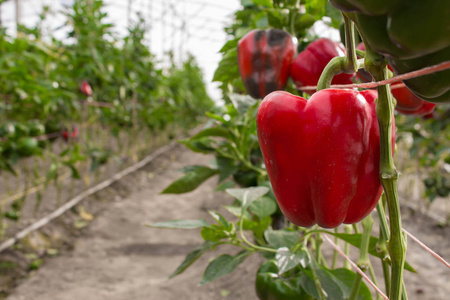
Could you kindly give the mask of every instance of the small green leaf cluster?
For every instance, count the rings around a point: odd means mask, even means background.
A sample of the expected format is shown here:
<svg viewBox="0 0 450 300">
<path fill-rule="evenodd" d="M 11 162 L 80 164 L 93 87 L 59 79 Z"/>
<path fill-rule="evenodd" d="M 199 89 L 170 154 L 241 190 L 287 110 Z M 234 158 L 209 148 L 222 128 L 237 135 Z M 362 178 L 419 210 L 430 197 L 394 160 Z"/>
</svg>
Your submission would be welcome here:
<svg viewBox="0 0 450 300">
<path fill-rule="evenodd" d="M 321 295 L 326 295 L 327 299 L 348 299 L 356 276 L 351 270 L 333 265 L 330 267 L 323 257 L 314 254 L 321 247 L 315 236 L 322 234 L 333 236 L 359 249 L 362 241 L 362 233 L 339 233 L 314 227 L 310 228 L 302 228 L 292 225 L 276 230 L 272 227 L 272 216 L 276 209 L 270 195 L 270 188 L 259 186 L 257 187 L 227 189 L 226 192 L 235 199 L 234 205 L 223 205 L 228 212 L 228 220 L 225 214 L 209 211 L 213 223 L 209 223 L 205 220 L 179 220 L 149 224 L 147 225 L 154 228 L 189 229 L 199 228 L 202 237 L 205 241 L 187 255 L 185 259 L 170 276 L 171 278 L 182 273 L 207 251 L 212 251 L 224 244 L 233 245 L 240 249 L 236 254 L 222 254 L 211 261 L 206 268 L 200 283 L 204 284 L 231 273 L 249 256 L 255 253 L 260 253 L 272 264 L 276 265 L 276 271 L 271 271 L 270 278 L 280 280 L 276 285 L 282 285 L 289 286 L 293 289 L 301 288 L 302 293 L 315 299 L 321 299 Z M 378 238 L 371 236 L 369 244 L 368 253 L 376 258 L 383 258 L 381 253 L 377 251 Z M 356 299 L 373 299 L 370 291 L 366 285 L 362 283 Z M 270 288 L 271 282 L 263 282 L 267 289 L 263 294 L 270 294 Z M 257 287 L 260 273 L 269 272 L 263 265 L 257 276 Z M 406 262 L 405 269 L 414 272 L 416 271 Z M 245 236 L 252 232 L 251 239 Z M 265 299 L 263 295 L 259 299 Z"/>
</svg>

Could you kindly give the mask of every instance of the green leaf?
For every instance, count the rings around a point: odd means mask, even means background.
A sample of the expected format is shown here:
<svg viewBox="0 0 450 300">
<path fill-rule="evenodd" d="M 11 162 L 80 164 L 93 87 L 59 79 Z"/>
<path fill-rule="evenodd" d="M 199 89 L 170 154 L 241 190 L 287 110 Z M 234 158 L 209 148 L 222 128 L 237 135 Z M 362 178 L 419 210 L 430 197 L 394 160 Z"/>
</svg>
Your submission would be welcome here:
<svg viewBox="0 0 450 300">
<path fill-rule="evenodd" d="M 217 223 L 221 225 L 225 228 L 227 229 L 230 228 L 230 224 L 221 214 L 211 211 L 209 211 L 209 214 L 215 219 Z"/>
<path fill-rule="evenodd" d="M 355 280 L 356 274 L 350 270 L 345 268 L 342 268 L 331 270 L 322 267 L 325 273 L 334 279 L 338 283 L 340 287 L 343 292 L 344 297 L 346 300 L 350 296 L 354 280 Z M 362 281 L 360 286 L 359 293 L 356 299 L 359 300 L 372 300 L 372 296 L 370 291 L 364 281 Z"/>
<path fill-rule="evenodd" d="M 215 188 L 216 193 L 217 192 L 219 191 L 223 191 L 230 188 L 235 186 L 237 184 L 233 181 L 225 181 Z"/>
<path fill-rule="evenodd" d="M 240 207 L 233 206 L 229 205 L 224 205 L 223 207 L 228 211 L 235 216 L 239 218 L 241 217 L 242 208 Z M 251 220 L 251 216 L 247 210 L 245 210 L 244 213 L 244 219 L 249 220 Z"/>
<path fill-rule="evenodd" d="M 244 114 L 248 111 L 251 106 L 255 105 L 258 101 L 251 97 L 252 96 L 230 93 L 229 96 L 232 103 L 235 108 L 240 115 Z"/>
<path fill-rule="evenodd" d="M 234 39 L 227 41 L 223 47 L 218 51 L 222 53 L 223 53 L 228 51 L 232 49 L 235 49 L 238 45 L 238 40 L 240 39 Z"/>
<path fill-rule="evenodd" d="M 328 299 L 344 300 L 344 295 L 338 283 L 329 274 L 325 273 L 323 268 L 318 265 L 315 259 L 310 253 L 305 251 L 307 257 L 310 263 L 312 270 L 305 270 L 305 272 L 310 278 L 314 280 L 314 276 L 313 272 L 315 273 L 322 287 L 322 288 Z M 317 289 L 316 287 L 315 293 L 317 293 Z M 319 295 L 315 296 L 316 297 Z"/>
<path fill-rule="evenodd" d="M 304 268 L 306 265 L 306 256 L 305 252 L 298 253 L 298 254 L 291 252 L 288 248 L 284 247 L 278 249 L 276 254 L 275 256 L 277 267 L 278 265 L 279 274 L 282 274 L 294 268 L 298 265 L 300 265 Z"/>
<path fill-rule="evenodd" d="M 326 0 L 308 0 L 307 2 L 306 0 L 305 6 L 306 12 L 310 14 L 318 17 L 318 19 L 322 18 L 322 17 L 325 13 L 325 11 L 326 5 L 328 1 Z"/>
<path fill-rule="evenodd" d="M 199 139 L 200 138 L 214 136 L 219 137 L 223 137 L 229 139 L 230 137 L 230 132 L 227 128 L 223 127 L 211 127 L 213 128 L 208 128 L 201 131 L 192 137 L 191 136 L 191 140 Z"/>
<path fill-rule="evenodd" d="M 310 27 L 316 22 L 316 18 L 312 15 L 307 13 L 305 14 L 300 14 L 296 15 L 294 22 L 295 31 L 300 32 Z"/>
<path fill-rule="evenodd" d="M 259 222 L 248 220 L 250 219 L 244 219 L 243 224 L 243 229 L 246 230 L 251 230 L 254 234 L 255 238 L 263 239 L 264 233 L 270 226 L 272 223 L 272 218 L 268 216 L 259 221 Z"/>
<path fill-rule="evenodd" d="M 257 199 L 250 204 L 249 209 L 250 211 L 256 215 L 261 219 L 267 216 L 271 216 L 273 214 L 277 211 L 277 205 L 274 199 L 271 198 L 266 196 L 264 196 Z"/>
<path fill-rule="evenodd" d="M 186 147 L 195 152 L 202 153 L 207 153 L 214 152 L 215 150 L 210 144 L 208 139 L 204 138 L 206 139 L 197 139 L 195 140 L 189 139 L 178 141 L 181 143 L 185 145 Z"/>
<path fill-rule="evenodd" d="M 237 61 L 237 48 L 234 48 L 225 53 L 216 70 L 213 77 L 213 81 L 226 82 L 239 77 L 239 71 Z"/>
<path fill-rule="evenodd" d="M 330 17 L 332 21 L 331 21 L 330 25 L 335 28 L 338 29 L 340 24 L 342 21 L 343 20 L 341 12 L 336 8 L 329 2 L 327 2 L 326 7 L 326 16 Z"/>
<path fill-rule="evenodd" d="M 271 0 L 251 0 L 254 4 L 259 5 L 266 7 L 273 7 L 272 2 Z"/>
<path fill-rule="evenodd" d="M 236 162 L 232 159 L 220 156 L 219 155 L 216 159 L 217 166 L 220 172 L 219 177 L 219 182 L 223 181 L 231 175 L 235 173 L 239 170 L 239 166 L 234 163 Z"/>
<path fill-rule="evenodd" d="M 268 244 L 275 248 L 279 248 L 284 247 L 290 248 L 294 246 L 296 244 L 300 237 L 298 232 L 297 231 L 275 230 L 271 230 L 271 229 L 265 231 L 264 236 Z"/>
<path fill-rule="evenodd" d="M 169 277 L 169 278 L 173 278 L 173 277 L 182 273 L 207 251 L 215 247 L 218 244 L 208 241 L 206 241 L 206 242 L 201 245 L 200 245 L 188 254 L 184 260 L 178 267 Z"/>
<path fill-rule="evenodd" d="M 250 188 L 232 189 L 227 189 L 226 192 L 230 195 L 237 199 L 241 202 L 243 206 L 249 205 L 252 202 L 261 197 L 265 195 L 269 190 L 267 187 L 248 187 Z"/>
<path fill-rule="evenodd" d="M 244 251 L 235 256 L 232 256 L 225 254 L 218 257 L 212 261 L 210 263 L 207 267 L 205 271 L 202 279 L 199 285 L 201 285 L 219 278 L 234 271 L 238 265 L 242 263 L 252 252 Z"/>
<path fill-rule="evenodd" d="M 218 173 L 218 170 L 212 169 L 208 167 L 202 166 L 195 166 L 195 168 L 189 172 L 187 172 L 184 176 L 180 178 L 175 181 L 162 191 L 163 194 L 177 194 L 189 192 L 195 189 L 202 183 L 212 176 Z"/>
<path fill-rule="evenodd" d="M 175 220 L 171 221 L 161 222 L 151 224 L 147 224 L 145 225 L 151 227 L 155 228 L 159 228 L 180 229 L 191 229 L 209 226 L 209 225 L 205 220 L 201 219 L 195 219 L 191 220 Z"/>
<path fill-rule="evenodd" d="M 200 234 L 201 234 L 202 238 L 207 241 L 217 242 L 221 240 L 223 238 L 227 237 L 224 228 L 216 225 L 212 225 L 207 227 L 203 227 Z"/>
</svg>

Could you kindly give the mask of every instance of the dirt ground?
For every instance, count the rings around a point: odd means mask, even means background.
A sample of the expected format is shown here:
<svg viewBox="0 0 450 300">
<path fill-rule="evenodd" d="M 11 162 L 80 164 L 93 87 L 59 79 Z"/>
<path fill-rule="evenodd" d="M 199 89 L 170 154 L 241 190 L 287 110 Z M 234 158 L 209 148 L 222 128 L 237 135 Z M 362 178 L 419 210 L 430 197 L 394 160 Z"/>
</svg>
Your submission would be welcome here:
<svg viewBox="0 0 450 300">
<path fill-rule="evenodd" d="M 175 170 L 187 165 L 208 164 L 211 157 L 192 153 L 181 146 L 177 146 L 153 162 L 91 198 L 81 204 L 86 212 L 94 215 L 94 219 L 83 229 L 71 233 L 72 239 L 64 242 L 57 257 L 46 258 L 44 264 L 36 271 L 31 272 L 12 289 L 7 299 L 14 300 L 70 300 L 75 299 L 92 300 L 163 299 L 168 300 L 257 299 L 254 290 L 254 275 L 262 259 L 257 255 L 251 256 L 231 274 L 202 286 L 198 286 L 205 268 L 210 260 L 222 253 L 236 253 L 237 249 L 224 247 L 204 255 L 184 273 L 172 279 L 167 279 L 189 252 L 202 242 L 198 230 L 173 230 L 148 228 L 143 224 L 178 219 L 193 219 L 204 218 L 210 220 L 207 210 L 221 210 L 221 205 L 231 204 L 232 200 L 223 193 L 213 193 L 217 178 L 213 178 L 191 193 L 179 195 L 160 195 L 160 191 L 181 174 Z M 450 299 L 450 270 L 433 258 L 410 239 L 408 246 L 407 260 L 418 270 L 419 274 L 406 273 L 405 278 L 409 299 Z M 450 228 L 441 228 L 432 220 L 404 208 L 402 212 L 404 227 L 446 259 L 450 261 Z M 67 226 L 76 217 L 67 215 L 42 230 L 49 235 L 64 235 L 58 228 Z M 1 255 L 15 255 L 12 250 Z"/>
</svg>

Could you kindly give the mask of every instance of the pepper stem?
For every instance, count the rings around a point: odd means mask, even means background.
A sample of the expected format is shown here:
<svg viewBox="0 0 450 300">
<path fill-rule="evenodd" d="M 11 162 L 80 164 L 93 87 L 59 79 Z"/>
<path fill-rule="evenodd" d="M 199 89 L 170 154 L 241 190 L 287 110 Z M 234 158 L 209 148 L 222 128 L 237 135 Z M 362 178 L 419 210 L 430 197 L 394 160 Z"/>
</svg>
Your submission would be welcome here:
<svg viewBox="0 0 450 300">
<path fill-rule="evenodd" d="M 388 238 L 387 245 L 391 260 L 391 274 L 390 299 L 395 300 L 400 300 L 402 293 L 402 282 L 406 251 L 406 240 L 402 233 L 400 210 L 397 189 L 397 182 L 399 174 L 395 167 L 392 154 L 392 139 L 393 113 L 394 107 L 389 85 L 377 86 L 378 98 L 376 108 L 380 134 L 380 179 L 386 196 L 388 207 L 390 222 L 390 237 Z M 369 45 L 365 44 L 366 50 L 365 64 L 366 68 L 376 81 L 380 81 L 388 78 L 388 73 L 387 64 L 385 58 L 371 49 Z"/>
<path fill-rule="evenodd" d="M 379 239 L 376 245 L 376 251 L 381 254 L 381 260 L 383 272 L 386 293 L 389 293 L 390 287 L 390 272 L 389 261 L 390 261 L 386 244 L 389 234 L 389 230 L 388 225 L 386 219 L 384 207 L 381 199 L 377 204 L 376 208 L 377 210 L 378 217 L 380 224 L 380 232 Z M 385 199 L 385 195 L 383 193 L 382 198 Z"/>
<path fill-rule="evenodd" d="M 373 220 L 370 214 L 369 216 L 365 218 L 362 222 L 363 230 L 361 242 L 360 254 L 357 263 L 358 267 L 364 272 L 369 268 L 370 263 L 368 255 L 369 244 L 370 240 L 370 235 L 372 230 L 373 224 Z M 358 272 L 357 272 L 352 288 L 349 300 L 353 300 L 357 299 L 362 280 L 362 275 Z"/>
<path fill-rule="evenodd" d="M 363 67 L 363 60 L 357 60 L 357 58 L 354 35 L 355 29 L 354 23 L 344 14 L 342 14 L 343 16 L 345 27 L 346 53 L 346 57 L 336 57 L 331 60 L 327 65 L 323 71 L 320 77 L 317 87 L 317 91 L 328 88 L 330 87 L 333 77 L 341 73 L 353 74 L 359 69 Z"/>
</svg>

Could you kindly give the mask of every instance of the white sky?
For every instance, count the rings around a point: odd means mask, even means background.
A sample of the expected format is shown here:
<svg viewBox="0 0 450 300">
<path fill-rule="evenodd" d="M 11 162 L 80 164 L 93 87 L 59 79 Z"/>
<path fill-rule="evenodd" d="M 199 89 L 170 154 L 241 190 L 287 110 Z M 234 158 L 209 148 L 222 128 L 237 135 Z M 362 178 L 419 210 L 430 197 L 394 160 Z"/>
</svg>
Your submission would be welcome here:
<svg viewBox="0 0 450 300">
<path fill-rule="evenodd" d="M 163 53 L 172 50 L 177 63 L 185 59 L 188 53 L 193 54 L 204 73 L 204 77 L 207 84 L 208 91 L 213 99 L 218 100 L 222 97 L 217 84 L 212 82 L 213 74 L 221 58 L 218 52 L 225 42 L 227 37 L 223 30 L 224 26 L 232 23 L 233 13 L 240 8 L 240 0 L 223 0 L 219 1 L 211 0 L 104 0 L 105 10 L 108 14 L 107 21 L 113 24 L 117 33 L 121 36 L 125 35 L 129 20 L 128 15 L 129 3 L 131 3 L 130 24 L 137 20 L 137 12 L 146 20 L 149 31 L 146 38 L 151 51 L 156 57 L 162 67 L 169 66 L 168 56 Z M 63 24 L 65 19 L 61 12 L 65 6 L 71 6 L 74 0 L 19 0 L 21 4 L 21 22 L 26 25 L 32 26 L 36 23 L 44 5 L 48 5 L 53 13 L 49 16 L 48 21 L 44 26 L 51 32 L 54 28 Z M 4 26 L 8 28 L 10 34 L 14 35 L 16 30 L 15 21 L 15 0 L 10 0 L 1 5 L 1 18 Z M 57 37 L 64 37 L 66 33 L 60 30 L 52 33 Z M 336 35 L 332 34 L 333 39 L 336 39 Z M 319 32 L 324 30 L 319 28 Z"/>
</svg>

